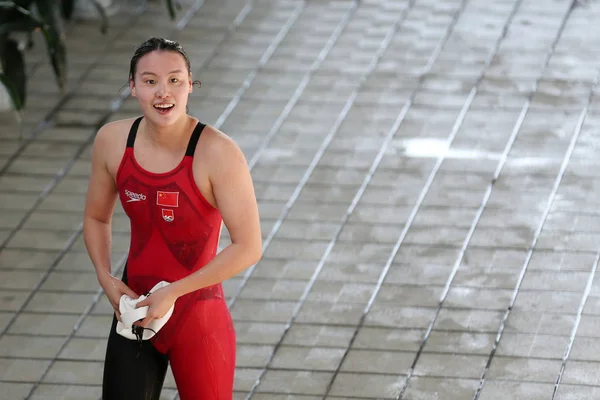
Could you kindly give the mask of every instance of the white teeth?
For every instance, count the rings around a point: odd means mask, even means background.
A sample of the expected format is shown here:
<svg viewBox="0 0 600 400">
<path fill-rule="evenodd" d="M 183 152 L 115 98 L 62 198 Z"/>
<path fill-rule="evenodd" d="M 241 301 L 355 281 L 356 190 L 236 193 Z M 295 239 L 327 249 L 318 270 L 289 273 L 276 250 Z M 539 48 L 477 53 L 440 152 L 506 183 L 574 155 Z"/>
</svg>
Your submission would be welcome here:
<svg viewBox="0 0 600 400">
<path fill-rule="evenodd" d="M 156 105 L 153 107 L 165 109 L 173 107 L 173 104 L 162 104 L 160 105 Z"/>
</svg>

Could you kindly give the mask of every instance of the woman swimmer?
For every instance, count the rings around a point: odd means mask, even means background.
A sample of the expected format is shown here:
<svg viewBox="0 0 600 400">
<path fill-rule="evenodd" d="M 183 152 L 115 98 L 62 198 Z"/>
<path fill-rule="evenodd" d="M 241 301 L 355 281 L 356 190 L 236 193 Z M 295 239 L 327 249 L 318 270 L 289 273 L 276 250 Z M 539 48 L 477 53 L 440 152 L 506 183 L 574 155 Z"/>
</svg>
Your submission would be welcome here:
<svg viewBox="0 0 600 400">
<path fill-rule="evenodd" d="M 263 254 L 258 210 L 252 181 L 245 157 L 235 142 L 222 132 L 197 120 L 186 113 L 188 98 L 193 88 L 190 60 L 179 43 L 162 38 L 151 38 L 137 48 L 130 63 L 129 88 L 140 104 L 142 116 L 108 123 L 98 131 L 92 151 L 92 165 L 84 217 L 84 240 L 99 282 L 115 312 L 107 343 L 102 392 L 104 400 L 153 400 L 159 398 L 169 362 L 181 400 L 232 399 L 235 364 L 235 331 L 222 289 L 221 283 L 256 263 Z M 132 328 L 138 336 L 152 321 L 161 319 L 175 305 L 166 323 L 147 343 L 127 338 L 116 332 L 120 300 L 123 295 L 136 299 L 162 281 L 169 283 L 137 304 L 136 308 L 148 306 L 147 316 Z M 126 266 L 121 280 L 111 274 L 111 221 L 117 197 L 130 220 L 131 239 Z M 222 222 L 230 232 L 231 244 L 217 254 Z"/>
</svg>

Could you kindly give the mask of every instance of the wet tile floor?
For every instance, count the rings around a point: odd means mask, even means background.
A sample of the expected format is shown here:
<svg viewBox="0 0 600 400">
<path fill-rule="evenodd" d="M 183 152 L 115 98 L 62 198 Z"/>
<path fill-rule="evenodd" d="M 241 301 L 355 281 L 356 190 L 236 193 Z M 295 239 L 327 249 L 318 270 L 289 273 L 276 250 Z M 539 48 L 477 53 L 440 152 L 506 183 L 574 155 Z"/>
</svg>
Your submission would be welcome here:
<svg viewBox="0 0 600 400">
<path fill-rule="evenodd" d="M 180 40 L 191 55 L 194 75 L 204 83 L 190 98 L 190 113 L 231 135 L 247 154 L 260 207 L 265 255 L 257 265 L 224 284 L 239 341 L 234 398 L 259 400 L 366 399 L 590 400 L 600 396 L 600 291 L 596 274 L 600 253 L 600 161 L 600 104 L 598 97 L 600 2 L 516 0 L 224 1 L 186 2 L 176 21 L 169 20 L 163 4 L 151 3 L 113 15 L 108 35 L 102 37 L 96 22 L 68 25 L 69 85 L 66 95 L 58 92 L 41 42 L 27 55 L 30 72 L 28 109 L 20 125 L 11 113 L 1 114 L 0 149 L 0 391 L 6 399 L 100 399 L 103 360 L 111 310 L 99 288 L 83 243 L 81 220 L 90 162 L 90 146 L 99 124 L 138 115 L 137 103 L 123 90 L 133 47 L 153 34 Z M 122 269 L 129 241 L 127 220 L 120 206 L 115 214 L 113 257 L 117 274 Z M 161 399 L 179 399 L 170 372 Z M 229 243 L 225 229 L 221 247 Z"/>
</svg>

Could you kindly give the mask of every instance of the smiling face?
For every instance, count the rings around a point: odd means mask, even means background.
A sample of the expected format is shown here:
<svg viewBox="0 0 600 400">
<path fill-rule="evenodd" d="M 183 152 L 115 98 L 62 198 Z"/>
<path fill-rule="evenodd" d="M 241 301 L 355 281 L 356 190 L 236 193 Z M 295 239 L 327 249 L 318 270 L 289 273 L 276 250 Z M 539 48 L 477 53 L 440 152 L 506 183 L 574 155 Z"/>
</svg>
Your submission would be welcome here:
<svg viewBox="0 0 600 400">
<path fill-rule="evenodd" d="M 192 81 L 188 66 L 182 55 L 176 52 L 155 50 L 146 54 L 138 60 L 135 73 L 134 80 L 130 80 L 130 88 L 132 95 L 138 99 L 145 117 L 155 125 L 164 127 L 175 122 L 186 113 L 186 108 L 189 95 L 192 91 Z"/>
</svg>

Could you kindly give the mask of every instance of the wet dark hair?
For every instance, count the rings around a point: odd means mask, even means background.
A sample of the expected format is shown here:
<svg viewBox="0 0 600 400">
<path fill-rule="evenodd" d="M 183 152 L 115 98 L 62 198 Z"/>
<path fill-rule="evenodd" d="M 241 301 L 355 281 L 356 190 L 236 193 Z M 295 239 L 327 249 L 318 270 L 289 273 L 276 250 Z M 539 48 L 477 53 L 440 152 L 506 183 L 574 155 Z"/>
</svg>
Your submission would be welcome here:
<svg viewBox="0 0 600 400">
<path fill-rule="evenodd" d="M 137 65 L 140 59 L 145 55 L 154 51 L 169 51 L 179 53 L 184 59 L 188 69 L 188 73 L 191 73 L 191 65 L 190 60 L 182 45 L 175 41 L 164 38 L 156 37 L 152 37 L 141 44 L 136 48 L 130 62 L 129 79 L 134 81 Z M 196 84 L 201 87 L 201 82 L 197 80 L 192 82 L 193 85 Z"/>
</svg>

